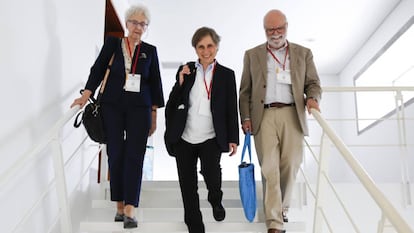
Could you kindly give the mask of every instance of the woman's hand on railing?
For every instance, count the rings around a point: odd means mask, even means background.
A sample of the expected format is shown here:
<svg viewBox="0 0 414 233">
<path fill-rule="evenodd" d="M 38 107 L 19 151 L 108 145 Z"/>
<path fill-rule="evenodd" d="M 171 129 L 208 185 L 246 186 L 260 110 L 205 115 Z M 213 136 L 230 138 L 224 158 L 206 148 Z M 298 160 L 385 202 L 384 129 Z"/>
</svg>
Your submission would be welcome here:
<svg viewBox="0 0 414 233">
<path fill-rule="evenodd" d="M 315 99 L 311 98 L 308 98 L 306 101 L 306 105 L 308 113 L 311 114 L 311 108 L 312 108 L 320 112 L 319 104 L 318 103 Z"/>
<path fill-rule="evenodd" d="M 82 109 L 85 104 L 86 104 L 92 93 L 90 90 L 86 90 L 86 88 L 83 92 L 81 97 L 75 99 L 73 103 L 72 103 L 70 107 L 72 108 L 72 107 L 76 105 L 80 105 L 80 109 Z"/>
</svg>

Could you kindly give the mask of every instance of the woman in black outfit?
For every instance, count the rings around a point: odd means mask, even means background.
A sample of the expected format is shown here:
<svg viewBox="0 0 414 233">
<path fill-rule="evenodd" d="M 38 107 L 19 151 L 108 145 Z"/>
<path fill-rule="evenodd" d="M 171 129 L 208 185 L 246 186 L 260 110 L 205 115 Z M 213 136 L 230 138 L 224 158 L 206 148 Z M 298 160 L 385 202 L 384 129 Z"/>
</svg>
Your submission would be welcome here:
<svg viewBox="0 0 414 233">
<path fill-rule="evenodd" d="M 218 63 L 215 58 L 218 48 L 220 38 L 212 28 L 202 27 L 196 31 L 192 39 L 192 44 L 198 56 L 198 60 L 179 67 L 176 78 L 176 82 L 170 94 L 166 107 L 166 124 L 165 141 L 167 149 L 170 155 L 175 156 L 185 214 L 184 219 L 190 233 L 204 233 L 205 229 L 200 210 L 198 190 L 197 162 L 200 158 L 201 171 L 208 190 L 208 198 L 213 210 L 213 215 L 216 221 L 222 221 L 225 217 L 225 210 L 222 204 L 223 193 L 221 189 L 222 177 L 220 162 L 222 152 L 230 152 L 230 156 L 236 153 L 239 140 L 236 85 L 234 71 Z"/>
<path fill-rule="evenodd" d="M 114 57 L 109 76 L 103 93 L 101 97 L 101 103 L 105 130 L 107 137 L 107 149 L 110 177 L 111 200 L 117 202 L 117 210 L 114 221 L 124 221 L 124 228 L 137 228 L 137 221 L 135 217 L 135 207 L 138 207 L 141 187 L 143 162 L 146 149 L 147 139 L 156 129 L 157 108 L 164 106 L 163 93 L 156 47 L 140 40 L 147 28 L 150 20 L 148 9 L 143 6 L 132 6 L 127 10 L 125 19 L 128 36 L 122 39 L 111 37 L 107 38 L 92 68 L 82 96 L 74 101 L 72 106 L 77 104 L 83 107 L 89 98 L 101 83 L 110 60 L 114 54 Z"/>
</svg>

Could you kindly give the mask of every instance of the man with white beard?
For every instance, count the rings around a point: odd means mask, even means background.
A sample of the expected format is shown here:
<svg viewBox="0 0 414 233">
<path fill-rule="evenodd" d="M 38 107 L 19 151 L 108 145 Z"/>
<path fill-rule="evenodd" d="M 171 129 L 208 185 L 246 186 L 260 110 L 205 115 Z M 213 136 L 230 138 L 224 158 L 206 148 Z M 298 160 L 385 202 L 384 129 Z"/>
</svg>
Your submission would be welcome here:
<svg viewBox="0 0 414 233">
<path fill-rule="evenodd" d="M 264 208 L 268 233 L 284 233 L 284 222 L 288 221 L 286 214 L 289 207 L 292 189 L 298 170 L 303 159 L 303 137 L 308 134 L 308 130 L 305 107 L 310 115 L 310 109 L 313 108 L 319 111 L 319 104 L 321 97 L 321 92 L 320 82 L 314 62 L 311 50 L 300 45 L 286 41 L 288 25 L 287 18 L 281 10 L 270 10 L 264 17 L 263 24 L 267 42 L 246 51 L 244 57 L 244 65 L 241 79 L 239 103 L 242 128 L 244 132 L 251 132 L 254 137 L 256 150 L 262 173 Z"/>
</svg>

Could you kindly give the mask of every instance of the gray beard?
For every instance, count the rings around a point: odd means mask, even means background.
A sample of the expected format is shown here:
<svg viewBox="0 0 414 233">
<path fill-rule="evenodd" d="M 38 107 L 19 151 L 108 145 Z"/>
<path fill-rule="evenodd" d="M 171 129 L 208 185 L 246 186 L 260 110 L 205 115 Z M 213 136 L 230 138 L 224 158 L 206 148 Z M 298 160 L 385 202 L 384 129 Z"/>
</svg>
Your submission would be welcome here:
<svg viewBox="0 0 414 233">
<path fill-rule="evenodd" d="M 270 47 L 277 49 L 278 49 L 284 46 L 286 42 L 286 40 L 282 40 L 279 42 L 275 42 L 269 38 L 268 41 L 267 39 L 269 46 L 270 44 Z"/>
</svg>

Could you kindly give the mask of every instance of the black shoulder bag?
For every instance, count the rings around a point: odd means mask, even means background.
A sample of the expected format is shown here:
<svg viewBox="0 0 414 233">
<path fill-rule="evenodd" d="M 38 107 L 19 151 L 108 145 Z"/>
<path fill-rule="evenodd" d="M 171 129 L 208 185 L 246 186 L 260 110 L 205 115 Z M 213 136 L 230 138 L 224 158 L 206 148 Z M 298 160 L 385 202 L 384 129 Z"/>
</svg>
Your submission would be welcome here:
<svg viewBox="0 0 414 233">
<path fill-rule="evenodd" d="M 105 87 L 106 83 L 108 77 L 110 72 L 110 68 L 113 62 L 114 56 L 113 54 L 106 70 L 104 78 L 101 85 L 99 93 L 97 99 L 92 96 L 88 99 L 89 103 L 86 105 L 84 110 L 78 113 L 75 119 L 74 125 L 75 129 L 79 127 L 82 122 L 86 130 L 88 135 L 92 140 L 101 144 L 106 143 L 106 137 L 105 133 L 100 105 L 100 99 Z M 81 114 L 82 116 L 81 121 L 77 121 Z M 81 94 L 82 94 L 84 90 L 80 90 Z"/>
</svg>

